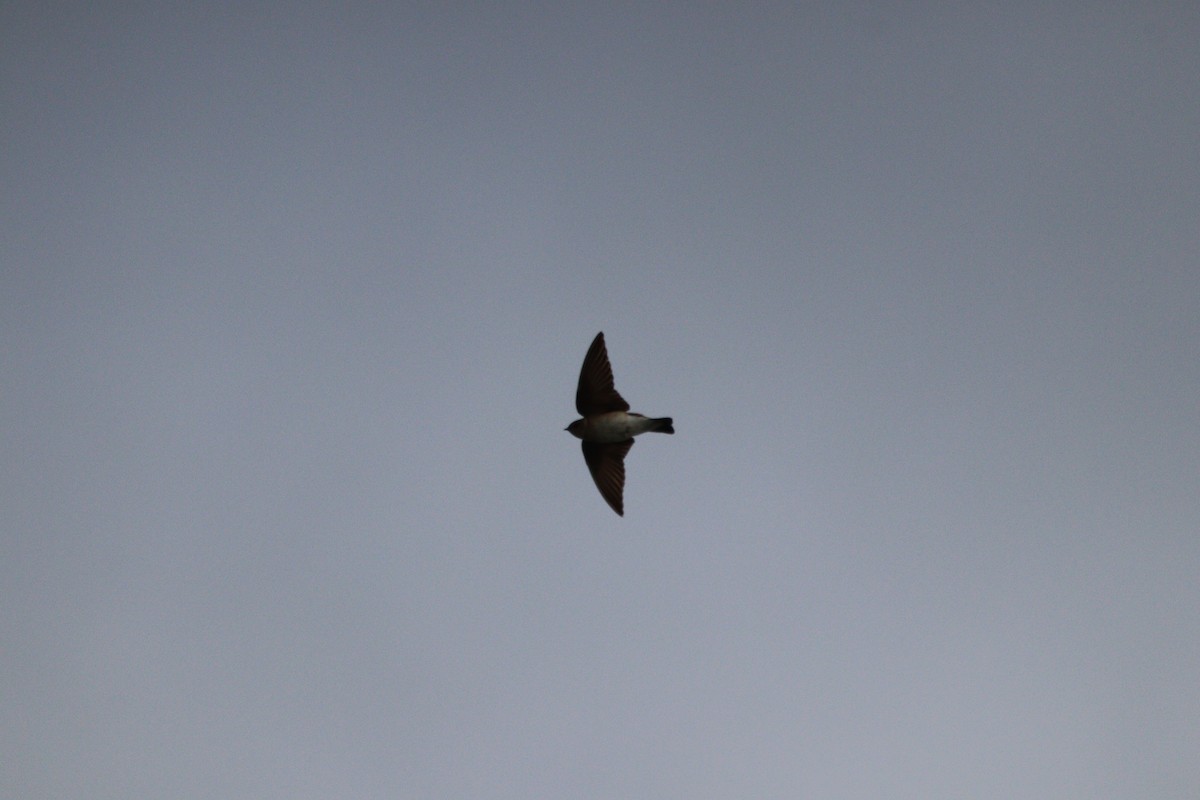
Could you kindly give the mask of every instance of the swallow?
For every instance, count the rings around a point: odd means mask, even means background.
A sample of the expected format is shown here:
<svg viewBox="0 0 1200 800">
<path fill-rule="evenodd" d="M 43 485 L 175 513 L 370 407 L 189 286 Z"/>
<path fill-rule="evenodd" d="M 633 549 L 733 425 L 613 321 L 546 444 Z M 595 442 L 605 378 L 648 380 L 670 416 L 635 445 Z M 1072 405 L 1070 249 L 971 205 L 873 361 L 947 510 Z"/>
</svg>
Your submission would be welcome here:
<svg viewBox="0 0 1200 800">
<path fill-rule="evenodd" d="M 630 406 L 615 389 L 613 375 L 606 349 L 604 336 L 601 332 L 596 335 L 584 359 L 579 378 L 576 395 L 576 408 L 583 418 L 573 421 L 565 430 L 581 440 L 582 453 L 592 478 L 605 501 L 618 515 L 623 516 L 623 489 L 625 481 L 624 458 L 634 444 L 633 437 L 647 431 L 674 434 L 672 417 L 652 418 L 629 411 Z"/>
</svg>

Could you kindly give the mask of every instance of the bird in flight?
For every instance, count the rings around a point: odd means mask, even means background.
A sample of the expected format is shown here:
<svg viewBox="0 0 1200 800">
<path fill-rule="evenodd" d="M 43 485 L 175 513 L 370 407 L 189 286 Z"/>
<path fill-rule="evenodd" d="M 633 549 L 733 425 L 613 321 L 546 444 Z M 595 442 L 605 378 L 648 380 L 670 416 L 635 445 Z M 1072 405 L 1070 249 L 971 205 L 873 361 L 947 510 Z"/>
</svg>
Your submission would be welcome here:
<svg viewBox="0 0 1200 800">
<path fill-rule="evenodd" d="M 615 389 L 613 375 L 605 345 L 604 335 L 600 331 L 592 342 L 582 365 L 576 395 L 576 409 L 583 417 L 571 423 L 565 430 L 580 439 L 584 458 L 593 479 L 603 498 L 617 514 L 623 516 L 623 489 L 625 481 L 624 458 L 634 444 L 633 436 L 649 431 L 674 434 L 672 418 L 651 418 L 629 411 L 629 405 Z"/>
</svg>

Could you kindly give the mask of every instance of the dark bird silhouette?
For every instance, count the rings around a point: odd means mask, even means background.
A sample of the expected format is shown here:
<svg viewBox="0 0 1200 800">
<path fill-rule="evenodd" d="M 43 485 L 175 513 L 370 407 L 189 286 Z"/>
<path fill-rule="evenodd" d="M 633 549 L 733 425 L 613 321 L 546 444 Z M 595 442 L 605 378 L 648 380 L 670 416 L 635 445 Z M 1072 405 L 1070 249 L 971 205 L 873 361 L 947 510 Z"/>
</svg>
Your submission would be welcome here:
<svg viewBox="0 0 1200 800">
<path fill-rule="evenodd" d="M 615 389 L 612 370 L 605 347 L 604 335 L 600 331 L 592 342 L 582 365 L 576 395 L 576 409 L 583 417 L 573 422 L 565 429 L 581 440 L 582 452 L 591 475 L 603 498 L 617 514 L 623 516 L 623 491 L 625 480 L 624 458 L 634 444 L 633 437 L 648 431 L 674 434 L 672 418 L 651 418 L 629 411 L 629 405 Z"/>
</svg>

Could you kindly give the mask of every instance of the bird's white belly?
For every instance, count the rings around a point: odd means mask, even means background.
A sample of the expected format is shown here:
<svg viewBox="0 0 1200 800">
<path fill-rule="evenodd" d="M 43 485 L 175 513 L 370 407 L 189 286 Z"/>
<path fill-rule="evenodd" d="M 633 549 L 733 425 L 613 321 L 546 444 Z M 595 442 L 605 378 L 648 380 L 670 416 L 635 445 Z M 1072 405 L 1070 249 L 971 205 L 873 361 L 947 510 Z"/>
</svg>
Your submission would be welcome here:
<svg viewBox="0 0 1200 800">
<path fill-rule="evenodd" d="M 593 417 L 590 421 L 589 440 L 600 443 L 612 443 L 625 441 L 650 429 L 649 420 L 644 416 L 621 411 L 615 411 Z"/>
</svg>

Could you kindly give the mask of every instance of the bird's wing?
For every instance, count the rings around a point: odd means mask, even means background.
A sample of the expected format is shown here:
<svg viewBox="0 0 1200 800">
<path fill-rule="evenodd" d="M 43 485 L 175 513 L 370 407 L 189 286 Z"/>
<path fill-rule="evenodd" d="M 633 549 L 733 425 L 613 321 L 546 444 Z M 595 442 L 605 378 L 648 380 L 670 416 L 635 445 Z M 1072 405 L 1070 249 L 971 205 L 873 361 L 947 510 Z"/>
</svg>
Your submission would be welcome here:
<svg viewBox="0 0 1200 800">
<path fill-rule="evenodd" d="M 630 439 L 623 442 L 608 444 L 593 443 L 585 441 L 581 443 L 584 458 L 595 484 L 604 499 L 617 514 L 623 516 L 623 490 L 625 479 L 624 458 L 635 442 Z"/>
<path fill-rule="evenodd" d="M 579 413 L 583 416 L 614 411 L 629 411 L 629 405 L 615 389 L 612 370 L 606 350 L 603 333 L 599 332 L 593 341 L 585 357 L 580 373 L 576 396 L 576 406 Z"/>
</svg>

